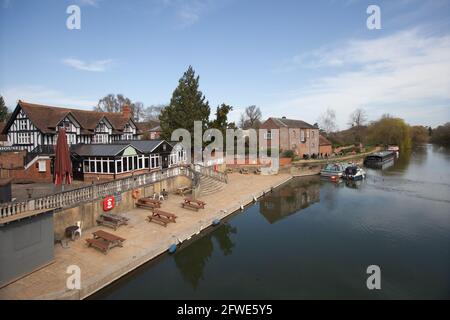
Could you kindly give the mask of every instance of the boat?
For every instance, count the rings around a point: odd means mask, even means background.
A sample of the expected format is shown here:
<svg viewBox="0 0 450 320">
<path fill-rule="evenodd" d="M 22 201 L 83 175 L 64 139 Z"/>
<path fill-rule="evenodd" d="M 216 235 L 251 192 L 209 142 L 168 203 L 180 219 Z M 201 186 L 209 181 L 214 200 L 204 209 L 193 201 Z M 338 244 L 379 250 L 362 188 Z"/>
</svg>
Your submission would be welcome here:
<svg viewBox="0 0 450 320">
<path fill-rule="evenodd" d="M 322 176 L 329 177 L 338 177 L 338 178 L 342 177 L 343 174 L 345 170 L 348 165 L 340 163 L 335 163 L 333 164 L 328 164 L 320 171 L 320 175 Z"/>
<path fill-rule="evenodd" d="M 361 168 L 357 166 L 350 166 L 345 169 L 343 176 L 344 179 L 349 180 L 355 181 L 364 179 L 366 175 L 366 172 Z"/>
<path fill-rule="evenodd" d="M 396 152 L 392 151 L 384 151 L 380 152 L 374 153 L 365 157 L 364 161 L 364 165 L 368 167 L 381 167 L 386 163 L 393 161 L 396 156 Z"/>
<path fill-rule="evenodd" d="M 390 151 L 399 152 L 399 147 L 395 145 L 389 145 L 387 149 L 387 151 Z"/>
</svg>

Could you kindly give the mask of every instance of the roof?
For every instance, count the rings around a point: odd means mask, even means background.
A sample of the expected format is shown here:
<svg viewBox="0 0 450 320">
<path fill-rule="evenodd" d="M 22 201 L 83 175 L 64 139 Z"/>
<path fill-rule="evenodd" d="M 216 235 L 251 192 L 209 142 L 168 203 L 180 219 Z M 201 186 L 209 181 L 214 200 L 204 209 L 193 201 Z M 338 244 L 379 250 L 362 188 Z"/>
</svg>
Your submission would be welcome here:
<svg viewBox="0 0 450 320">
<path fill-rule="evenodd" d="M 153 130 L 158 127 L 160 128 L 159 123 L 160 125 L 159 121 L 153 120 L 148 120 L 150 121 L 136 123 L 137 127 L 140 131 L 155 131 L 157 130 Z"/>
<path fill-rule="evenodd" d="M 267 120 L 271 119 L 278 127 L 297 128 L 308 128 L 312 129 L 317 128 L 312 125 L 308 123 L 301 120 L 290 119 L 284 118 L 276 118 L 272 117 Z"/>
<path fill-rule="evenodd" d="M 78 144 L 71 147 L 71 152 L 76 154 L 80 156 L 105 156 L 103 157 L 110 156 L 116 156 L 128 147 L 130 146 L 134 148 L 138 151 L 142 151 L 131 144 Z"/>
<path fill-rule="evenodd" d="M 125 141 L 117 141 L 114 143 L 121 144 L 128 144 L 138 149 L 144 153 L 150 153 L 158 147 L 165 140 L 129 140 Z"/>
<path fill-rule="evenodd" d="M 44 133 L 54 133 L 57 126 L 66 116 L 71 115 L 80 124 L 82 134 L 92 134 L 100 121 L 105 118 L 110 122 L 116 132 L 119 133 L 125 128 L 125 126 L 130 120 L 133 121 L 132 117 L 125 117 L 122 113 L 102 112 L 83 110 L 35 104 L 25 102 L 19 100 L 18 104 L 37 128 Z M 11 117 L 5 129 L 10 127 L 14 117 Z"/>
<path fill-rule="evenodd" d="M 321 135 L 319 135 L 319 146 L 330 145 L 332 145 L 332 143 L 327 139 Z"/>
</svg>

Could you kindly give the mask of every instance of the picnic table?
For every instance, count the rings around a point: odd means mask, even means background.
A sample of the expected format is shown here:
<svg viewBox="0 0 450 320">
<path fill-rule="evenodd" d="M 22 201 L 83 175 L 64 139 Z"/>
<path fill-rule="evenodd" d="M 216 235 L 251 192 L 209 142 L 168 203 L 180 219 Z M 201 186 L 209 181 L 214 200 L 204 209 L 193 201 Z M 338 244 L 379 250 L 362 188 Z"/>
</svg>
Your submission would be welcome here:
<svg viewBox="0 0 450 320">
<path fill-rule="evenodd" d="M 148 221 L 150 222 L 154 222 L 162 225 L 167 228 L 167 224 L 172 223 L 176 223 L 176 218 L 178 217 L 174 214 L 160 210 L 154 210 L 153 214 L 150 216 L 148 216 Z"/>
<path fill-rule="evenodd" d="M 161 202 L 158 200 L 156 200 L 148 198 L 141 198 L 136 202 L 136 206 L 142 208 L 146 209 L 153 210 L 156 208 L 160 208 L 161 206 Z"/>
<path fill-rule="evenodd" d="M 192 209 L 197 211 L 200 209 L 204 209 L 206 203 L 200 200 L 191 199 L 189 198 L 185 198 L 183 203 L 181 204 L 183 208 L 187 208 Z"/>
<path fill-rule="evenodd" d="M 100 215 L 99 219 L 96 220 L 99 225 L 103 225 L 114 229 L 115 230 L 122 225 L 127 225 L 129 220 L 128 218 L 121 216 L 113 214 L 107 213 L 105 213 Z"/>
<path fill-rule="evenodd" d="M 179 195 L 183 196 L 187 193 L 191 192 L 192 190 L 192 189 L 186 186 L 182 186 L 184 187 L 177 188 L 176 194 L 177 193 Z"/>
<path fill-rule="evenodd" d="M 86 239 L 86 243 L 87 242 L 89 247 L 94 247 L 98 249 L 104 253 L 107 254 L 109 250 L 117 246 L 122 247 L 123 243 L 126 239 L 119 237 L 115 235 L 102 230 L 97 231 L 93 233 L 93 238 L 91 239 Z"/>
</svg>

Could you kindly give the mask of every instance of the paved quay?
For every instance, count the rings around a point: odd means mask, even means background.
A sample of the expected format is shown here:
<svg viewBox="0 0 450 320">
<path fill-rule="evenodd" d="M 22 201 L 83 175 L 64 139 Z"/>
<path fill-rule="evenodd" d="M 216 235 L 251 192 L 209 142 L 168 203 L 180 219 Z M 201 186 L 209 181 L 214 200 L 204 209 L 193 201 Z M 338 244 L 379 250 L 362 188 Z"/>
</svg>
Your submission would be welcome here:
<svg viewBox="0 0 450 320">
<path fill-rule="evenodd" d="M 272 176 L 255 175 L 251 174 L 245 175 L 235 173 L 229 175 L 229 183 L 219 192 L 200 198 L 207 203 L 205 210 L 194 211 L 180 208 L 183 197 L 171 194 L 168 200 L 163 201 L 162 210 L 174 213 L 178 216 L 177 222 L 164 227 L 156 224 L 147 222 L 146 217 L 152 212 L 142 209 L 134 209 L 121 215 L 130 219 L 129 224 L 121 227 L 117 231 L 103 227 L 96 227 L 83 231 L 81 239 L 75 242 L 70 242 L 70 248 L 64 249 L 59 244 L 55 246 L 55 262 L 5 287 L 0 289 L 0 299 L 83 299 L 123 276 L 143 264 L 165 252 L 171 244 L 188 239 L 211 225 L 213 220 L 224 218 L 239 209 L 241 205 L 245 205 L 252 202 L 254 197 L 258 197 L 291 179 L 291 175 L 282 173 Z M 92 237 L 91 233 L 100 229 L 105 230 L 126 239 L 123 248 L 114 248 L 106 255 L 95 249 L 87 247 L 85 239 Z M 66 283 L 69 276 L 67 269 L 71 264 L 79 267 L 81 271 L 81 290 L 68 290 Z"/>
</svg>

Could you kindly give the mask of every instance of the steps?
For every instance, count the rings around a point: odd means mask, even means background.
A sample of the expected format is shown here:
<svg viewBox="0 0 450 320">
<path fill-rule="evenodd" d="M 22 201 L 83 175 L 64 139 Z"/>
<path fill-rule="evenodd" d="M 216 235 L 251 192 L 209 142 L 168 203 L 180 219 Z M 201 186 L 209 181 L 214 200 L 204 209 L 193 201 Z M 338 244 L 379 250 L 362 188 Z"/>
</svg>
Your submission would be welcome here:
<svg viewBox="0 0 450 320">
<path fill-rule="evenodd" d="M 200 180 L 200 196 L 203 196 L 211 194 L 218 192 L 224 188 L 226 184 L 225 183 L 204 175 L 201 175 Z"/>
</svg>

